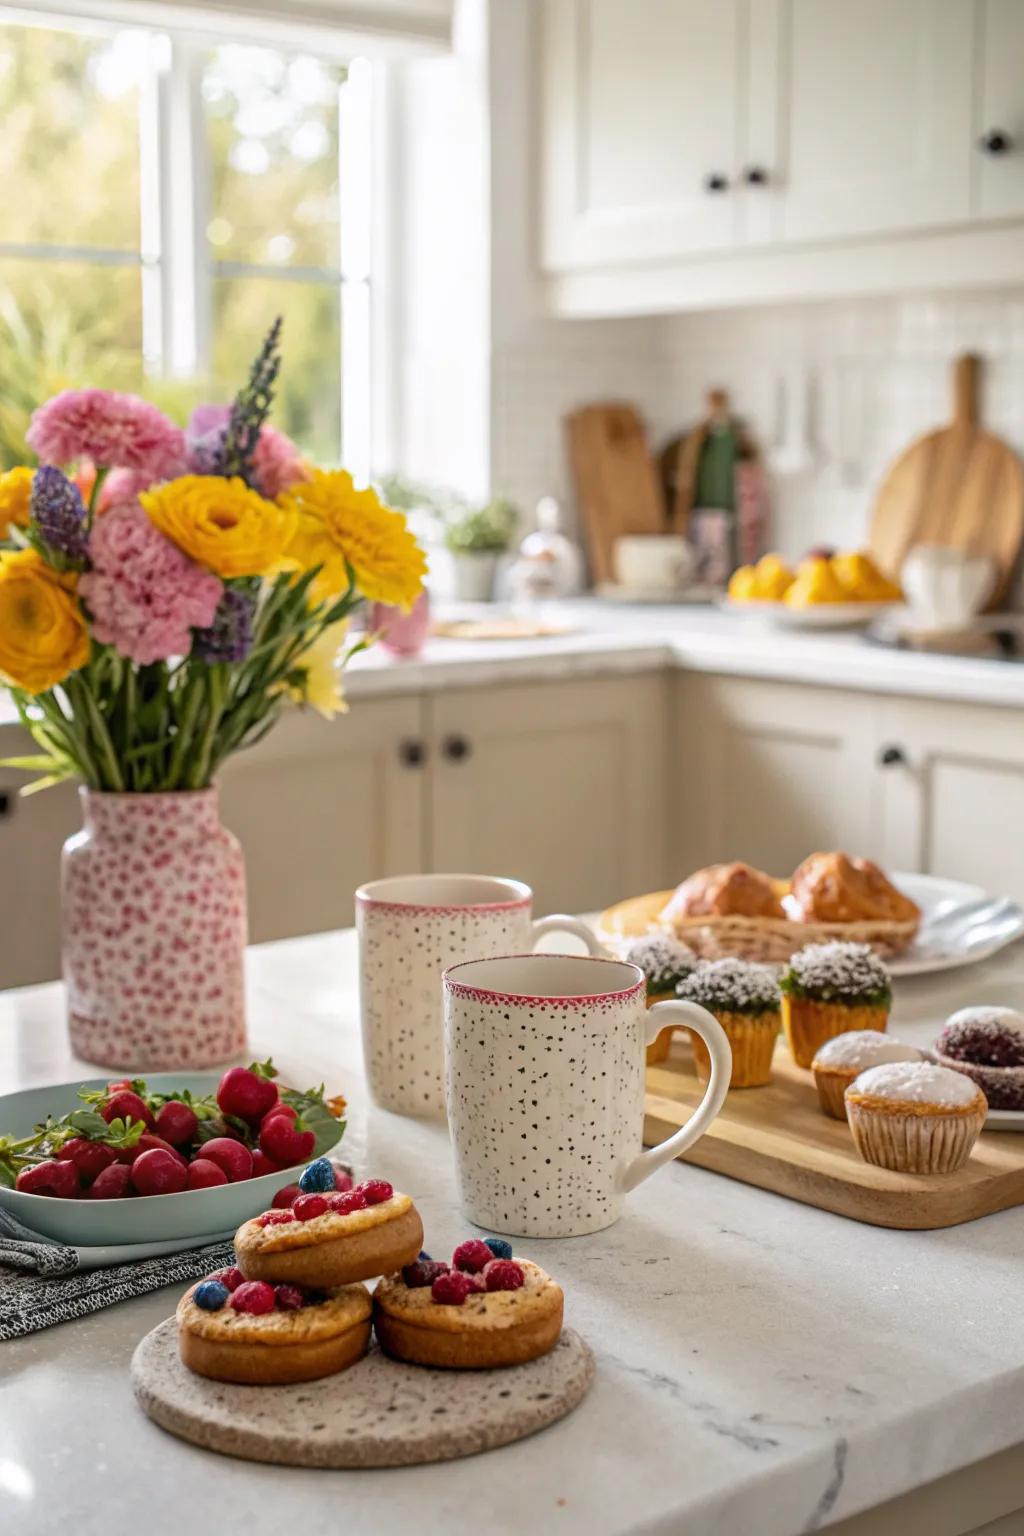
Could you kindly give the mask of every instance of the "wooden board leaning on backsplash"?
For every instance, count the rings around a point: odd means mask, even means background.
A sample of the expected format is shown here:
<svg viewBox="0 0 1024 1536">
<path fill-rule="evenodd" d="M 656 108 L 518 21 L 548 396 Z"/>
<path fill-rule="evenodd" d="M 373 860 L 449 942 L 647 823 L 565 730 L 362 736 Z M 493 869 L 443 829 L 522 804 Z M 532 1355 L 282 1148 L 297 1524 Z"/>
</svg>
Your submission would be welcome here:
<svg viewBox="0 0 1024 1536">
<path fill-rule="evenodd" d="M 612 550 L 615 540 L 626 535 L 656 534 L 666 532 L 666 516 L 662 493 L 642 420 L 632 406 L 623 403 L 591 404 L 565 416 L 565 428 L 582 524 L 586 534 L 592 580 L 599 584 L 613 581 Z"/>
</svg>

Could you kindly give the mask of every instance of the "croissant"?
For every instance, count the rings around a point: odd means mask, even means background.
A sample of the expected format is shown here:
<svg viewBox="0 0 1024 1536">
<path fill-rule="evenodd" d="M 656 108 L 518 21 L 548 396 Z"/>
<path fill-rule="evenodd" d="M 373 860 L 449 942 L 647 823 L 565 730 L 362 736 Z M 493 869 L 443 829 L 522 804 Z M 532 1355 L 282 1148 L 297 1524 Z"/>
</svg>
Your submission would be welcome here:
<svg viewBox="0 0 1024 1536">
<path fill-rule="evenodd" d="M 802 921 L 836 923 L 877 920 L 908 922 L 920 919 L 920 909 L 897 889 L 874 863 L 865 859 L 852 859 L 843 852 L 814 853 L 798 867 L 792 876 L 791 907 Z"/>
<path fill-rule="evenodd" d="M 786 916 L 770 876 L 741 862 L 711 866 L 697 871 L 676 888 L 661 916 L 668 923 L 682 918 L 703 916 L 720 917 L 732 915 L 780 919 Z"/>
</svg>

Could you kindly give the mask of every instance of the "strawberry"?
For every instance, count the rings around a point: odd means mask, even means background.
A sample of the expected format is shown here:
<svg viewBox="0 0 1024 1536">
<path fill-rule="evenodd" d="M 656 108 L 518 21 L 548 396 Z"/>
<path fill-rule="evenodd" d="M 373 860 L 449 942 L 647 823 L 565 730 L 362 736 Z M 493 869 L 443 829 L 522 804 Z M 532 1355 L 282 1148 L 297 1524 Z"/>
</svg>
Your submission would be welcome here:
<svg viewBox="0 0 1024 1536">
<path fill-rule="evenodd" d="M 83 1183 L 89 1184 L 104 1169 L 116 1161 L 118 1155 L 115 1149 L 101 1142 L 91 1141 L 82 1137 L 74 1137 L 63 1144 L 57 1153 L 58 1160 L 74 1162 Z"/>
<path fill-rule="evenodd" d="M 297 1118 L 293 1123 L 279 1113 L 266 1118 L 260 1128 L 259 1143 L 261 1150 L 284 1168 L 309 1160 L 315 1145 L 315 1133 L 311 1130 L 306 1130 Z"/>
<path fill-rule="evenodd" d="M 282 1171 L 281 1166 L 265 1154 L 258 1146 L 252 1152 L 253 1168 L 251 1177 L 258 1177 Z"/>
<path fill-rule="evenodd" d="M 292 1106 L 283 1102 L 278 1102 L 269 1109 L 263 1119 L 262 1124 L 264 1124 L 272 1117 L 276 1117 L 281 1116 L 294 1123 L 298 1116 L 297 1110 Z"/>
<path fill-rule="evenodd" d="M 73 1161 L 52 1159 L 21 1168 L 16 1179 L 16 1189 L 38 1195 L 62 1198 L 76 1198 L 80 1192 L 80 1180 L 77 1168 Z"/>
<path fill-rule="evenodd" d="M 118 1160 L 133 1166 L 136 1159 L 147 1151 L 156 1150 L 166 1151 L 179 1160 L 184 1167 L 187 1161 L 179 1150 L 161 1137 L 151 1132 L 144 1132 L 133 1146 L 126 1148 L 118 1154 Z"/>
<path fill-rule="evenodd" d="M 181 1158 L 168 1149 L 154 1148 L 142 1153 L 131 1166 L 131 1182 L 138 1194 L 148 1196 L 178 1193 L 185 1189 L 188 1179 L 187 1169 Z"/>
<path fill-rule="evenodd" d="M 194 1140 L 198 1129 L 199 1121 L 194 1111 L 186 1104 L 177 1100 L 169 1100 L 158 1111 L 155 1121 L 155 1130 L 158 1135 L 175 1147 L 189 1143 Z"/>
<path fill-rule="evenodd" d="M 221 1079 L 216 1095 L 218 1106 L 224 1114 L 234 1115 L 249 1121 L 259 1122 L 278 1099 L 278 1089 L 272 1079 L 250 1068 L 236 1067 L 229 1069 Z"/>
<path fill-rule="evenodd" d="M 112 1094 L 100 1109 L 101 1116 L 108 1123 L 117 1118 L 124 1119 L 143 1120 L 151 1131 L 155 1126 L 154 1116 L 142 1098 L 135 1092 L 130 1089 L 122 1089 Z"/>
<path fill-rule="evenodd" d="M 189 1163 L 187 1170 L 187 1186 L 189 1190 L 226 1185 L 229 1181 L 227 1175 L 222 1168 L 212 1161 L 201 1157 L 197 1157 Z"/>
<path fill-rule="evenodd" d="M 218 1137 L 205 1142 L 200 1149 L 202 1158 L 211 1161 L 221 1168 L 230 1182 L 239 1182 L 249 1179 L 253 1173 L 253 1158 L 249 1150 L 240 1142 L 227 1137 Z"/>
<path fill-rule="evenodd" d="M 98 1174 L 86 1193 L 88 1199 L 113 1199 L 126 1198 L 134 1194 L 131 1182 L 131 1169 L 123 1162 L 114 1162 Z"/>
</svg>

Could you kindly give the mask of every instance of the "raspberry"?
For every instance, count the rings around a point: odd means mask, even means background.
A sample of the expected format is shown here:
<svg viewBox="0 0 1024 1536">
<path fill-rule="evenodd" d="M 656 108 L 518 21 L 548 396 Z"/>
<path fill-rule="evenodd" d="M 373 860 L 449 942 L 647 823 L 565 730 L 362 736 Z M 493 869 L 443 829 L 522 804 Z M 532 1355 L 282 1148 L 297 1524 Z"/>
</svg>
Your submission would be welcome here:
<svg viewBox="0 0 1024 1536">
<path fill-rule="evenodd" d="M 333 1192 L 335 1188 L 334 1169 L 328 1158 L 322 1157 L 312 1162 L 303 1172 L 298 1181 L 300 1189 L 307 1194 L 329 1192 Z"/>
<path fill-rule="evenodd" d="M 251 1153 L 241 1142 L 229 1137 L 216 1137 L 202 1144 L 201 1151 L 202 1157 L 217 1164 L 226 1175 L 229 1182 L 238 1182 L 246 1180 L 252 1176 L 253 1166 Z"/>
<path fill-rule="evenodd" d="M 169 1100 L 158 1111 L 155 1122 L 155 1130 L 158 1135 L 175 1147 L 187 1144 L 194 1140 L 198 1129 L 198 1117 L 188 1105 L 178 1100 Z"/>
<path fill-rule="evenodd" d="M 455 1249 L 452 1258 L 452 1265 L 454 1269 L 470 1273 L 479 1273 L 493 1260 L 494 1255 L 486 1243 L 476 1238 L 464 1242 Z"/>
<path fill-rule="evenodd" d="M 322 1194 L 313 1193 L 300 1195 L 295 1201 L 290 1211 L 299 1221 L 306 1221 L 317 1218 L 328 1210 L 328 1203 Z"/>
<path fill-rule="evenodd" d="M 246 1281 L 232 1293 L 231 1304 L 234 1309 L 241 1312 L 256 1315 L 264 1314 L 273 1310 L 275 1303 L 275 1291 L 273 1286 L 263 1281 Z"/>
<path fill-rule="evenodd" d="M 231 1293 L 235 1290 L 244 1282 L 244 1277 L 240 1269 L 236 1267 L 231 1267 L 216 1272 L 207 1278 L 224 1284 Z"/>
<path fill-rule="evenodd" d="M 290 1209 L 300 1193 L 299 1186 L 295 1184 L 288 1184 L 277 1191 L 272 1200 L 272 1207 L 276 1209 Z"/>
<path fill-rule="evenodd" d="M 302 1309 L 307 1303 L 306 1295 L 301 1287 L 290 1284 L 281 1284 L 275 1287 L 276 1304 L 279 1309 L 288 1311 Z"/>
<path fill-rule="evenodd" d="M 366 1208 L 367 1202 L 361 1190 L 355 1189 L 336 1194 L 328 1198 L 328 1208 L 339 1215 L 348 1215 L 358 1210 Z"/>
<path fill-rule="evenodd" d="M 383 1203 L 391 1199 L 394 1193 L 393 1187 L 388 1181 L 377 1179 L 371 1179 L 362 1182 L 357 1188 L 363 1195 L 367 1205 L 375 1205 Z"/>
<path fill-rule="evenodd" d="M 484 1289 L 476 1275 L 455 1271 L 450 1271 L 435 1278 L 431 1286 L 431 1295 L 433 1300 L 440 1304 L 462 1306 L 467 1296 Z"/>
<path fill-rule="evenodd" d="M 218 1086 L 216 1096 L 218 1106 L 224 1114 L 230 1114 L 248 1120 L 259 1121 L 278 1100 L 278 1088 L 272 1080 L 244 1067 L 234 1067 L 225 1072 Z"/>
<path fill-rule="evenodd" d="M 266 1212 L 256 1219 L 261 1227 L 286 1224 L 296 1220 L 296 1213 L 291 1209 L 284 1209 L 278 1208 Z"/>
<path fill-rule="evenodd" d="M 208 1279 L 198 1285 L 193 1293 L 193 1300 L 202 1310 L 213 1311 L 221 1309 L 227 1301 L 231 1293 L 223 1283 L 214 1279 Z"/>
<path fill-rule="evenodd" d="M 506 1239 L 492 1237 L 484 1240 L 485 1244 L 491 1251 L 495 1258 L 507 1260 L 511 1259 L 513 1255 L 512 1246 Z"/>
<path fill-rule="evenodd" d="M 435 1261 L 427 1259 L 419 1259 L 402 1269 L 402 1276 L 408 1288 L 423 1288 L 432 1285 L 435 1279 L 442 1275 L 450 1273 L 449 1266 L 442 1261 Z"/>
<path fill-rule="evenodd" d="M 343 1192 L 350 1191 L 353 1187 L 353 1179 L 351 1174 L 348 1170 L 337 1165 L 334 1165 L 334 1187 L 337 1192 Z"/>
<path fill-rule="evenodd" d="M 523 1286 L 525 1277 L 524 1272 L 520 1265 L 511 1260 L 499 1259 L 495 1258 L 486 1265 L 483 1272 L 483 1279 L 488 1292 L 499 1291 L 511 1291 Z"/>
<path fill-rule="evenodd" d="M 227 1174 L 215 1163 L 202 1157 L 197 1157 L 188 1165 L 187 1174 L 187 1188 L 191 1190 L 220 1186 L 228 1184 Z"/>
</svg>

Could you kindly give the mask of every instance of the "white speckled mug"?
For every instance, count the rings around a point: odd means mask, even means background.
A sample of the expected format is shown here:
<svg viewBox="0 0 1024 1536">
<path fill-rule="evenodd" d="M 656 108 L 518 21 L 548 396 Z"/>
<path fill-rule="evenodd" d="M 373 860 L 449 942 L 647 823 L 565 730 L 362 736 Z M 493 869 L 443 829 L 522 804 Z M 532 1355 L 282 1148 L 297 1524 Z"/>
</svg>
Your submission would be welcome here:
<svg viewBox="0 0 1024 1536">
<path fill-rule="evenodd" d="M 571 916 L 554 915 L 532 920 L 533 891 L 517 880 L 475 875 L 426 874 L 387 878 L 364 885 L 356 891 L 356 923 L 359 935 L 361 1020 L 365 1063 L 371 1094 L 380 1107 L 408 1115 L 444 1114 L 442 976 L 446 967 L 461 961 L 532 948 L 544 933 L 569 931 L 582 939 L 592 954 L 605 953 L 589 927 Z"/>
<path fill-rule="evenodd" d="M 720 1111 L 730 1082 L 731 1052 L 726 1035 L 712 1013 L 690 1002 L 666 1001 L 647 1010 L 645 978 L 636 965 L 607 959 L 540 954 L 476 960 L 453 966 L 445 974 L 445 1057 L 448 1109 L 462 1209 L 471 1221 L 486 1229 L 517 1236 L 570 1237 L 597 1231 L 618 1220 L 626 1193 L 697 1140 Z M 711 1077 L 703 1099 L 685 1126 L 656 1147 L 642 1151 L 645 1049 L 664 1027 L 682 1024 L 702 1037 L 711 1057 Z"/>
</svg>

